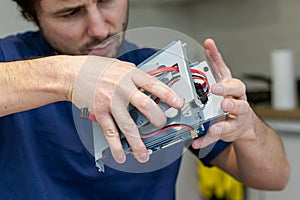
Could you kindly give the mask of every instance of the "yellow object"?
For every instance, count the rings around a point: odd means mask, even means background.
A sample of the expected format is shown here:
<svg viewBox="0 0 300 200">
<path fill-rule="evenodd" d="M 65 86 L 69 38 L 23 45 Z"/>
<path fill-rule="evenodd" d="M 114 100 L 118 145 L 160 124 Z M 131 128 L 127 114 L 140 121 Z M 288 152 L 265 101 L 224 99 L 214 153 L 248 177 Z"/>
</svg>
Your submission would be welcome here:
<svg viewBox="0 0 300 200">
<path fill-rule="evenodd" d="M 204 198 L 210 199 L 214 196 L 219 199 L 234 200 L 243 200 L 244 198 L 244 186 L 238 181 L 218 168 L 216 167 L 207 167 L 205 166 L 199 161 L 198 173 L 199 177 L 199 184 L 198 184 L 200 191 Z"/>
</svg>

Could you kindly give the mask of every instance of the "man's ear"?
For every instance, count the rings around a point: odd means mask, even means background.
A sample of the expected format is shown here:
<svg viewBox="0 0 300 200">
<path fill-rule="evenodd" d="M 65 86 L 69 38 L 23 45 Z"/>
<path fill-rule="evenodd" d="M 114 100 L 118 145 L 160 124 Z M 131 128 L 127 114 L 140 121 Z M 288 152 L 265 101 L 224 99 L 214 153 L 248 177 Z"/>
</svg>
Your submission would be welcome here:
<svg viewBox="0 0 300 200">
<path fill-rule="evenodd" d="M 38 26 L 39 23 L 38 22 L 36 18 L 26 12 L 24 12 L 22 13 L 25 18 L 29 21 L 33 23 L 34 25 Z"/>
</svg>

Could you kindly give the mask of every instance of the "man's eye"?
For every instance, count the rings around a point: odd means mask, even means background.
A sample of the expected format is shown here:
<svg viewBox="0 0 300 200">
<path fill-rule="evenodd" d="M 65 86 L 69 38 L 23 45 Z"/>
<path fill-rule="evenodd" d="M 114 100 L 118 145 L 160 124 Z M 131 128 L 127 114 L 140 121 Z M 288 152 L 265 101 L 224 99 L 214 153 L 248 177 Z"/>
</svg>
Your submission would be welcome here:
<svg viewBox="0 0 300 200">
<path fill-rule="evenodd" d="M 114 1 L 112 0 L 101 0 L 99 1 L 98 2 L 98 3 L 103 5 L 110 4 Z"/>
<path fill-rule="evenodd" d="M 67 10 L 69 11 L 64 12 L 61 16 L 65 18 L 73 17 L 79 15 L 81 13 L 83 13 L 83 8 L 79 7 L 78 8 Z"/>
<path fill-rule="evenodd" d="M 112 0 L 101 0 L 98 2 L 107 3 L 111 1 Z"/>
<path fill-rule="evenodd" d="M 77 10 L 73 10 L 73 11 L 67 13 L 62 16 L 65 17 L 67 17 L 65 18 L 74 16 L 79 12 Z"/>
</svg>

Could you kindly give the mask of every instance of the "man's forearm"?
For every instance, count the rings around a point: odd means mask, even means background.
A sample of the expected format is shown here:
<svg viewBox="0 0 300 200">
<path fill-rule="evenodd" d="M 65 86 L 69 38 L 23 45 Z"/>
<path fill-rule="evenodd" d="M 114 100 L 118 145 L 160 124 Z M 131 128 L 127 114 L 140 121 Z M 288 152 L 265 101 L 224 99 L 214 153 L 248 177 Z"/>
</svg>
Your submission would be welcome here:
<svg viewBox="0 0 300 200">
<path fill-rule="evenodd" d="M 259 119 L 257 118 L 255 123 L 253 124 L 255 133 L 257 137 L 252 141 L 238 141 L 234 144 L 237 154 L 237 159 L 241 178 L 248 182 L 253 187 L 261 189 L 283 189 L 286 185 L 289 179 L 290 170 L 288 162 L 286 159 L 285 153 L 283 145 L 279 136 L 273 129 L 269 127 Z"/>
<path fill-rule="evenodd" d="M 222 153 L 228 155 L 224 156 L 219 156 L 214 160 L 214 164 L 227 171 L 236 178 L 246 184 L 247 186 L 259 189 L 273 190 L 276 189 L 280 190 L 284 188 L 288 182 L 290 171 L 289 165 L 286 159 L 282 142 L 277 133 L 260 120 L 256 115 L 253 115 L 253 135 L 256 136 L 248 140 L 243 139 L 233 142 L 232 146 Z"/>
<path fill-rule="evenodd" d="M 69 94 L 73 85 L 75 77 L 74 69 L 71 69 L 68 63 L 69 56 L 53 56 L 44 58 L 22 61 L 0 63 L 0 90 L 2 94 L 0 101 L 0 117 L 14 113 L 31 109 L 51 103 L 59 101 L 70 100 L 71 93 Z"/>
</svg>

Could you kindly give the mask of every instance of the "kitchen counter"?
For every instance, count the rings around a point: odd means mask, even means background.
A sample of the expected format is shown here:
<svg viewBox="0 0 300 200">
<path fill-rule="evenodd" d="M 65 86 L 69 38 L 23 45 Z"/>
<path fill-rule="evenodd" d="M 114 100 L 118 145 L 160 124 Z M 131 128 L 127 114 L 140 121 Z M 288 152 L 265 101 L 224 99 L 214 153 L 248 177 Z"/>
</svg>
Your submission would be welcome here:
<svg viewBox="0 0 300 200">
<path fill-rule="evenodd" d="M 257 115 L 261 117 L 265 122 L 277 131 L 279 131 L 284 133 L 288 132 L 291 133 L 300 133 L 300 108 L 298 108 L 294 110 L 275 110 L 268 106 L 252 106 Z"/>
<path fill-rule="evenodd" d="M 257 114 L 263 118 L 279 119 L 288 120 L 300 120 L 300 108 L 294 109 L 296 110 L 275 110 L 269 106 L 252 106 L 252 107 Z"/>
</svg>

